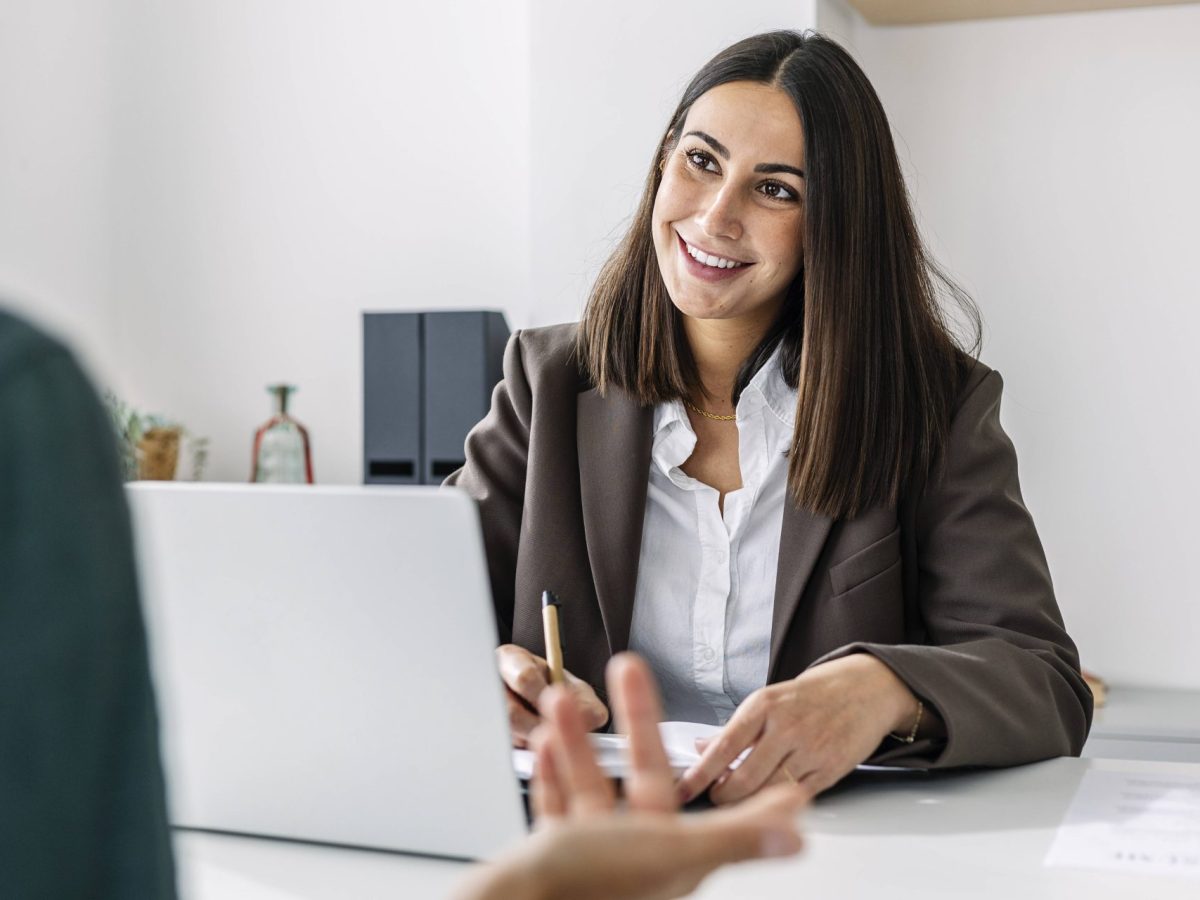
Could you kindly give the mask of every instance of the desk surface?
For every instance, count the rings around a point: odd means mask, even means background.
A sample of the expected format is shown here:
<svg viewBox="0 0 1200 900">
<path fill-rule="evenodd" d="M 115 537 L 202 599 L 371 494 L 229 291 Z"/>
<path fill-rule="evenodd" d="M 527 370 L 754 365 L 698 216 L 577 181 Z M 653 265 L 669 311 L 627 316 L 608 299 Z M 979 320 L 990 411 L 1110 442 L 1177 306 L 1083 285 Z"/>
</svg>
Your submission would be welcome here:
<svg viewBox="0 0 1200 900">
<path fill-rule="evenodd" d="M 852 899 L 959 897 L 1032 900 L 1084 897 L 1101 900 L 1141 896 L 1164 900 L 1199 896 L 1196 881 L 1043 867 L 1043 860 L 1083 773 L 1090 768 L 1143 773 L 1200 773 L 1200 765 L 1125 760 L 1061 759 L 1006 770 L 937 774 L 860 775 L 817 801 L 806 817 L 807 851 L 798 859 L 747 864 L 723 869 L 707 881 L 696 896 L 704 898 L 832 897 Z M 183 900 L 315 900 L 353 898 L 445 897 L 465 871 L 465 864 L 391 854 L 180 831 L 175 838 Z"/>
</svg>

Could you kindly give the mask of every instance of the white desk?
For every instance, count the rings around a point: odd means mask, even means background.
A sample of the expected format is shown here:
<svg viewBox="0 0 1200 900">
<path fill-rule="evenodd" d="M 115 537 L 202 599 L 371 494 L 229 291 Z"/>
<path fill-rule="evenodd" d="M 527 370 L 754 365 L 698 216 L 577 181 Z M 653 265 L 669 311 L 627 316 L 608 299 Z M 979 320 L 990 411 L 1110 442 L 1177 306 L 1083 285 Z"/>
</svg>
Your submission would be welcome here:
<svg viewBox="0 0 1200 900">
<path fill-rule="evenodd" d="M 1007 900 L 1152 898 L 1159 900 L 1200 897 L 1199 883 L 1175 878 L 1139 877 L 1096 871 L 1043 868 L 1042 862 L 1082 774 L 1090 767 L 1129 772 L 1200 774 L 1200 765 L 1088 759 L 1061 759 L 1007 770 L 939 775 L 886 775 L 849 784 L 820 799 L 806 817 L 807 852 L 795 860 L 746 864 L 721 870 L 703 885 L 697 896 L 705 898 L 831 898 L 867 900 L 943 897 Z M 177 831 L 176 843 L 183 900 L 356 900 L 364 898 L 433 898 L 446 896 L 465 868 L 463 864 L 387 854 Z"/>
<path fill-rule="evenodd" d="M 1116 687 L 1110 690 L 1106 706 L 1096 711 L 1093 726 L 1083 752 L 1086 757 L 1132 759 L 1200 763 L 1200 691 Z"/>
</svg>

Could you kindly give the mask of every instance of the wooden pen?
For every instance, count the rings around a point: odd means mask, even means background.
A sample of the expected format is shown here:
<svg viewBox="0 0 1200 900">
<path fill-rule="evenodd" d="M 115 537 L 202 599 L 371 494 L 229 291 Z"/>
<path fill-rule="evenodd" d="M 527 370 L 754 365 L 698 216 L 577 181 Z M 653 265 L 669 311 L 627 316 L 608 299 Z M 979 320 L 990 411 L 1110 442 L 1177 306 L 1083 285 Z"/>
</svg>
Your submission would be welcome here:
<svg viewBox="0 0 1200 900">
<path fill-rule="evenodd" d="M 563 663 L 563 655 L 559 625 L 559 616 L 560 602 L 550 590 L 544 590 L 542 596 L 542 614 L 546 652 L 546 657 L 550 670 L 550 684 L 564 684 Z"/>
</svg>

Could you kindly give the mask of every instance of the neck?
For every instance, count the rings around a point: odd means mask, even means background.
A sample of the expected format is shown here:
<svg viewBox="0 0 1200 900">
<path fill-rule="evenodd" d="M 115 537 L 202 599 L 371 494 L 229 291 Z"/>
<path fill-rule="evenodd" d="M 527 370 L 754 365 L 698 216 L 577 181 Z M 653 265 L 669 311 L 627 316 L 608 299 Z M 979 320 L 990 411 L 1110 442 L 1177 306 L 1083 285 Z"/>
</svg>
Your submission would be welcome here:
<svg viewBox="0 0 1200 900">
<path fill-rule="evenodd" d="M 684 329 L 700 378 L 700 395 L 711 405 L 719 406 L 721 410 L 732 409 L 732 394 L 738 373 L 745 361 L 766 335 L 770 322 L 755 322 L 743 320 L 699 319 L 684 317 Z"/>
</svg>

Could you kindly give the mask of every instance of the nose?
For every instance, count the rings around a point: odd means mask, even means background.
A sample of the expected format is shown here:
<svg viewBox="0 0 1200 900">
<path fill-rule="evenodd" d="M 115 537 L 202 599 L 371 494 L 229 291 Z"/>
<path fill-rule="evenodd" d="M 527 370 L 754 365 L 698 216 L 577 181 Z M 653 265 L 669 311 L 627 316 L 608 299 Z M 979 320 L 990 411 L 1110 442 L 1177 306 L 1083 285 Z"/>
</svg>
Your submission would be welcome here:
<svg viewBox="0 0 1200 900">
<path fill-rule="evenodd" d="M 741 239 L 742 226 L 738 199 L 731 181 L 727 180 L 719 189 L 707 197 L 707 206 L 697 219 L 697 223 L 708 236 L 733 240 Z"/>
</svg>

